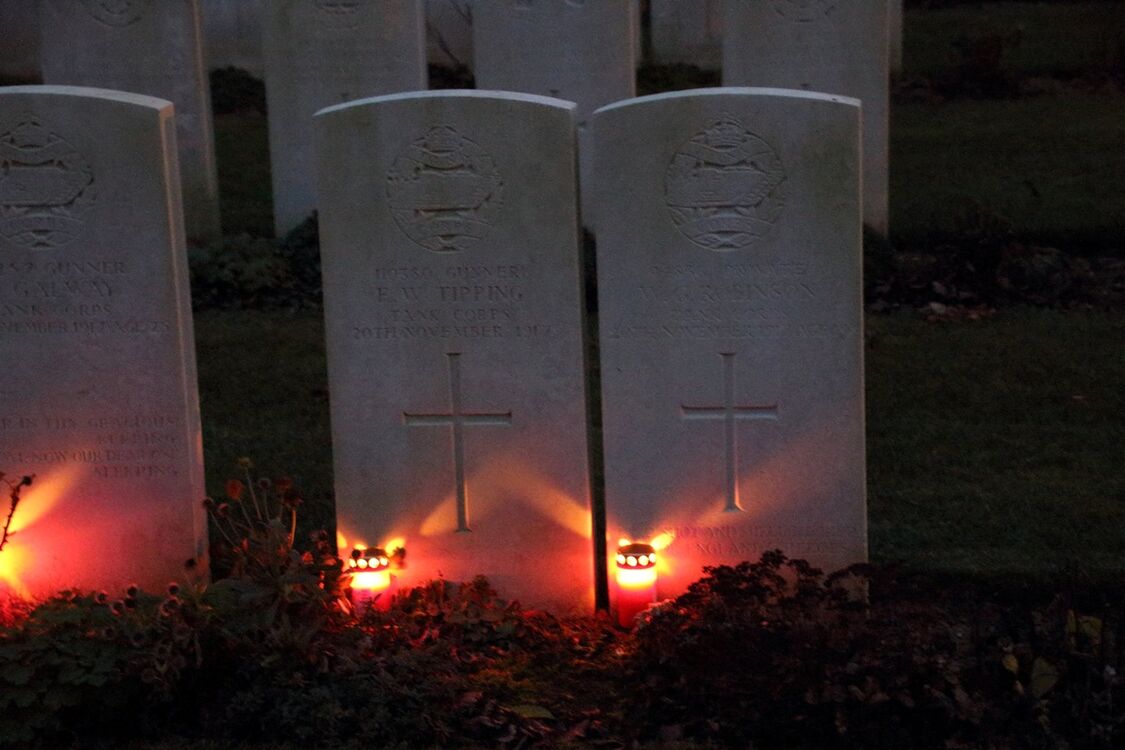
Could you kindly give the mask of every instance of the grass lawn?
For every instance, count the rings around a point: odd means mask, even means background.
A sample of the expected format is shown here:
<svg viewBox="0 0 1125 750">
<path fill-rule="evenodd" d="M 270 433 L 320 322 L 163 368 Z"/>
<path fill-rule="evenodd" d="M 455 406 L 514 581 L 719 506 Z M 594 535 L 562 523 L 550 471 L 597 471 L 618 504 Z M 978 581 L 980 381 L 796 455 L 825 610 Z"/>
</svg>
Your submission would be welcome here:
<svg viewBox="0 0 1125 750">
<path fill-rule="evenodd" d="M 1125 96 L 1072 95 L 1010 100 L 959 100 L 936 103 L 903 103 L 893 107 L 891 137 L 891 234 L 907 245 L 952 237 L 972 229 L 974 207 L 1007 220 L 1017 237 L 1069 249 L 1097 249 L 1120 254 L 1125 247 L 1125 186 L 1119 178 L 1125 171 Z"/>
<path fill-rule="evenodd" d="M 952 326 L 928 324 L 908 316 L 869 318 L 870 347 L 867 354 L 869 490 L 872 558 L 878 561 L 902 560 L 917 569 L 975 575 L 1050 576 L 1057 573 L 1089 573 L 1093 578 L 1120 576 L 1125 570 L 1125 475 L 1122 470 L 1125 435 L 1125 314 L 1069 313 L 1038 310 L 1007 311 L 986 322 Z"/>
<path fill-rule="evenodd" d="M 935 75 L 955 67 L 963 59 L 957 47 L 960 40 L 973 41 L 995 36 L 1007 39 L 1001 65 L 1015 72 L 1032 75 L 1074 75 L 1092 71 L 1103 71 L 1114 65 L 1125 65 L 1125 4 L 1116 0 L 1100 0 L 1087 2 L 1011 2 L 971 3 L 945 8 L 914 8 L 906 10 L 903 40 L 904 72 L 909 75 Z"/>
<path fill-rule="evenodd" d="M 918 570 L 983 575 L 1050 575 L 1072 568 L 1097 576 L 1125 574 L 1125 475 L 1121 467 L 1125 438 L 1125 348 L 1111 343 L 1125 341 L 1125 313 L 1070 313 L 1036 310 L 1014 310 L 971 324 L 932 324 L 911 315 L 868 317 L 869 347 L 867 355 L 869 492 L 872 559 L 881 562 L 901 561 Z M 209 490 L 219 495 L 239 456 L 251 456 L 266 475 L 292 474 L 310 497 L 305 514 L 309 528 L 331 524 L 331 459 L 322 322 L 318 313 L 204 312 L 195 316 Z"/>
<path fill-rule="evenodd" d="M 241 476 L 236 459 L 247 456 L 254 461 L 256 473 L 267 476 L 291 475 L 306 495 L 307 506 L 301 512 L 306 526 L 333 528 L 331 451 L 323 324 L 319 313 L 237 311 L 197 313 L 195 319 L 208 492 L 215 497 L 222 497 L 224 480 Z"/>
</svg>

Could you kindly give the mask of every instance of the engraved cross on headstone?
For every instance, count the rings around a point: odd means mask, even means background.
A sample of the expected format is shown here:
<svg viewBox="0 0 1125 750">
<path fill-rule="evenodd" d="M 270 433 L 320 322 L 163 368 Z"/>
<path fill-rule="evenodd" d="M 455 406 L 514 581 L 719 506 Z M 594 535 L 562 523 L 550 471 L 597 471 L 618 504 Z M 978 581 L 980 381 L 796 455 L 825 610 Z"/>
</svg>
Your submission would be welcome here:
<svg viewBox="0 0 1125 750">
<path fill-rule="evenodd" d="M 470 532 L 468 522 L 467 491 L 465 472 L 464 443 L 464 428 L 472 426 L 510 426 L 512 422 L 512 411 L 501 413 L 473 413 L 463 411 L 460 362 L 461 353 L 447 353 L 450 382 L 450 413 L 431 413 L 419 414 L 403 412 L 404 424 L 408 426 L 427 427 L 452 426 L 453 432 L 453 455 L 455 475 L 457 508 L 457 532 Z"/>
<path fill-rule="evenodd" d="M 736 422 L 742 420 L 778 420 L 778 405 L 746 405 L 740 406 L 735 404 L 735 353 L 720 353 L 724 364 L 724 403 L 720 406 L 693 406 L 681 405 L 681 417 L 686 420 L 723 420 L 725 433 L 726 487 L 726 504 L 724 510 L 728 512 L 742 510 L 739 500 L 738 479 L 738 448 Z"/>
</svg>

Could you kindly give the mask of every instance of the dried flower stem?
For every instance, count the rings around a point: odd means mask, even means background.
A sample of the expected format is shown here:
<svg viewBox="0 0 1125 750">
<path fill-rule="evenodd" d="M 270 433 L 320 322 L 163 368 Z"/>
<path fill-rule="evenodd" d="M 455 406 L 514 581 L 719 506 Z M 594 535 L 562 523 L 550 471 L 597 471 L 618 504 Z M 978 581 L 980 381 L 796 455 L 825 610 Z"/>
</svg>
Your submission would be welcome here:
<svg viewBox="0 0 1125 750">
<path fill-rule="evenodd" d="M 259 505 L 258 499 L 254 487 L 254 482 L 250 473 L 249 467 L 245 467 L 244 472 L 246 479 L 246 487 L 249 493 L 259 520 L 266 520 L 267 516 L 263 513 L 263 509 Z"/>
<path fill-rule="evenodd" d="M 33 480 L 34 476 L 23 476 L 20 481 L 14 483 L 5 479 L 3 480 L 8 486 L 10 491 L 9 496 L 10 500 L 8 513 L 0 536 L 0 551 L 2 551 L 14 533 L 11 528 L 15 514 L 21 499 L 21 492 L 22 488 L 31 484 Z M 3 479 L 4 474 L 0 472 L 0 479 Z"/>
</svg>

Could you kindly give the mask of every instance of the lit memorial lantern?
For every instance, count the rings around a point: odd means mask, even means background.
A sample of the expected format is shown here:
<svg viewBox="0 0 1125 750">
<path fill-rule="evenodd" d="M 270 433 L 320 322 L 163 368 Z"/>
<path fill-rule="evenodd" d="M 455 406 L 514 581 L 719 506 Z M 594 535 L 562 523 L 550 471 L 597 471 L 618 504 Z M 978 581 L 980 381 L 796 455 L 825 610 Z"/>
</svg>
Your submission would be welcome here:
<svg viewBox="0 0 1125 750">
<path fill-rule="evenodd" d="M 629 542 L 623 539 L 616 556 L 617 610 L 618 624 L 622 627 L 631 627 L 634 623 L 636 616 L 656 600 L 657 571 L 656 566 L 656 552 L 652 544 Z"/>
<path fill-rule="evenodd" d="M 382 547 L 354 548 L 348 561 L 349 592 L 353 603 L 358 612 L 362 607 L 369 607 L 383 611 L 388 610 L 396 588 L 396 579 L 391 573 L 392 556 Z"/>
</svg>

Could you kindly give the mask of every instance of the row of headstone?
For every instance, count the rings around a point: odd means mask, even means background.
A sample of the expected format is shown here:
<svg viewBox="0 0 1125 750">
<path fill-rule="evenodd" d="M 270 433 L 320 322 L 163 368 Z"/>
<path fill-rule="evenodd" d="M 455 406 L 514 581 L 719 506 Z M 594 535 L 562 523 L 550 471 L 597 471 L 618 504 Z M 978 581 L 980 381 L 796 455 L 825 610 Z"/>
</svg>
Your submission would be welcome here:
<svg viewBox="0 0 1125 750">
<path fill-rule="evenodd" d="M 271 151 L 273 163 L 276 230 L 282 234 L 303 220 L 317 204 L 309 166 L 311 114 L 321 106 L 369 95 L 424 88 L 421 6 L 416 0 L 396 0 L 376 5 L 276 2 L 267 13 L 267 86 L 271 103 Z M 864 165 L 865 221 L 884 235 L 888 227 L 888 0 L 856 0 L 848 4 L 775 0 L 761 3 L 726 3 L 723 9 L 726 34 L 722 57 L 725 86 L 770 86 L 831 92 L 864 101 Z M 577 102 L 581 197 L 585 225 L 592 227 L 593 150 L 586 123 L 594 109 L 635 95 L 635 43 L 638 20 L 636 0 L 601 0 L 591 3 L 562 0 L 475 0 L 471 11 L 477 89 L 514 91 L 566 99 Z"/>
<path fill-rule="evenodd" d="M 279 237 L 298 225 L 314 211 L 317 205 L 312 148 L 313 114 L 326 106 L 377 95 L 428 87 L 424 53 L 425 23 L 422 3 L 417 0 L 381 0 L 377 2 L 310 2 L 306 0 L 271 0 L 264 18 L 264 40 L 275 229 Z"/>
<path fill-rule="evenodd" d="M 345 538 L 398 539 L 409 551 L 403 583 L 484 574 L 525 602 L 565 610 L 588 608 L 593 599 L 592 513 L 588 483 L 574 141 L 578 110 L 569 102 L 507 93 L 435 92 L 384 97 L 328 108 L 317 115 L 323 259 L 338 525 Z M 866 558 L 861 290 L 860 109 L 855 99 L 774 89 L 716 89 L 627 100 L 598 110 L 591 120 L 595 157 L 607 539 L 671 539 L 659 566 L 662 596 L 681 591 L 705 564 L 734 563 L 776 546 L 830 568 Z"/>
<path fill-rule="evenodd" d="M 323 106 L 364 97 L 426 88 L 425 5 L 419 0 L 384 0 L 378 3 L 319 0 L 278 0 L 260 7 L 268 99 L 275 224 L 278 235 L 290 231 L 311 214 L 316 204 L 311 155 L 311 115 Z M 219 237 L 218 195 L 208 88 L 203 55 L 199 0 L 43 0 L 42 64 L 44 80 L 51 84 L 99 86 L 164 97 L 175 102 L 189 240 L 206 241 Z M 761 3 L 727 2 L 721 26 L 727 31 L 723 65 L 725 85 L 778 86 L 839 93 L 865 102 L 865 219 L 876 231 L 887 231 L 887 0 L 859 0 L 845 5 L 830 1 L 773 0 Z M 578 103 L 581 185 L 592 185 L 592 151 L 585 122 L 596 108 L 634 95 L 636 36 L 639 24 L 636 0 L 600 0 L 596 4 L 563 0 L 475 0 L 471 9 L 446 0 L 447 10 L 464 20 L 471 10 L 477 88 L 515 91 L 564 98 Z M 654 20 L 671 21 L 686 34 L 692 14 L 710 13 L 705 27 L 712 30 L 718 6 L 700 2 L 690 14 L 683 6 L 654 5 Z M 245 4 L 233 21 L 252 29 L 253 4 Z M 587 226 L 593 213 L 588 190 L 582 189 Z M 231 6 L 212 0 L 212 14 L 231 13 Z"/>
<path fill-rule="evenodd" d="M 722 0 L 651 0 L 651 36 L 653 60 L 661 64 L 684 63 L 707 69 L 720 69 L 722 58 Z M 265 73 L 261 41 L 263 0 L 203 0 L 203 17 L 208 61 L 212 67 L 239 67 L 261 77 Z M 473 0 L 425 0 L 427 59 L 432 64 L 473 69 Z M 29 78 L 39 75 L 37 44 L 38 27 L 34 13 L 28 13 L 28 0 L 0 0 L 0 27 L 6 32 L 0 40 L 0 75 L 16 78 Z M 901 71 L 902 53 L 903 0 L 891 0 L 889 33 L 891 71 Z M 637 39 L 637 52 L 642 47 Z"/>
<path fill-rule="evenodd" d="M 265 73 L 265 61 L 262 45 L 262 29 L 266 0 L 203 0 L 203 14 L 208 62 L 212 68 L 237 67 L 262 78 Z M 426 35 L 426 55 L 429 63 L 452 68 L 462 67 L 472 69 L 472 0 L 424 0 Z M 360 6 L 361 2 L 324 3 L 339 6 L 342 10 L 347 6 Z M 0 0 L 1 9 L 6 0 Z"/>
<path fill-rule="evenodd" d="M 568 100 L 577 103 L 580 172 L 582 189 L 581 204 L 584 215 L 593 213 L 588 187 L 592 182 L 592 145 L 587 126 L 589 118 L 596 109 L 610 103 L 635 96 L 635 33 L 639 22 L 635 0 L 600 0 L 596 3 L 520 0 L 475 0 L 474 11 L 475 78 L 478 89 L 522 92 Z"/>
<path fill-rule="evenodd" d="M 158 5 L 151 0 L 41 0 L 40 6 L 40 53 L 43 80 L 46 84 L 84 86 L 126 91 L 167 99 L 175 103 L 178 152 L 188 239 L 198 242 L 212 241 L 221 235 L 213 129 L 208 77 L 203 58 L 201 21 L 198 0 L 162 0 Z"/>
<path fill-rule="evenodd" d="M 652 53 L 653 61 L 660 64 L 689 64 L 705 69 L 720 69 L 722 64 L 723 32 L 723 0 L 650 0 Z M 903 0 L 890 0 L 888 26 L 891 72 L 902 71 Z M 782 0 L 774 3 L 776 13 L 781 13 L 788 10 L 787 6 L 798 6 L 806 10 L 839 5 L 838 0 Z M 746 0 L 727 0 L 734 8 L 746 4 Z"/>
<path fill-rule="evenodd" d="M 529 95 L 467 91 L 401 94 L 328 107 L 315 118 L 339 530 L 352 539 L 399 540 L 409 552 L 401 583 L 484 574 L 524 603 L 574 611 L 592 604 L 594 553 L 589 481 L 576 164 L 576 104 Z M 865 557 L 863 414 L 860 284 L 860 122 L 858 101 L 820 94 L 768 89 L 716 89 L 627 100 L 601 109 L 592 116 L 599 214 L 599 286 L 608 539 L 671 539 L 660 564 L 661 595 L 675 594 L 706 564 L 736 562 L 776 546 L 830 568 Z M 172 106 L 141 95 L 59 86 L 0 89 L 0 355 L 11 366 L 0 389 L 0 464 L 38 475 L 12 546 L 2 552 L 0 586 L 41 593 L 64 586 L 158 585 L 180 573 L 184 558 L 205 558 L 200 435 Z"/>
<path fill-rule="evenodd" d="M 727 40 L 723 48 L 723 82 L 725 86 L 769 86 L 827 92 L 852 97 L 863 102 L 863 186 L 865 223 L 884 235 L 888 228 L 889 96 L 888 53 L 888 0 L 820 0 L 809 2 L 798 0 L 775 0 L 771 2 L 726 2 L 724 26 Z"/>
</svg>

